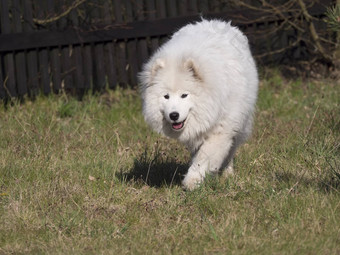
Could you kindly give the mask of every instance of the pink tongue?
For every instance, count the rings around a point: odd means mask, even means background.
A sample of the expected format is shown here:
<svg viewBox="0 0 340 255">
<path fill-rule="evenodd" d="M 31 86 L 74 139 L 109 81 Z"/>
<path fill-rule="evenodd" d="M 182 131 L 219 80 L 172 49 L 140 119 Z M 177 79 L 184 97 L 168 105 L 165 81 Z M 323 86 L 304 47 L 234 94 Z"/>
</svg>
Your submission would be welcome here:
<svg viewBox="0 0 340 255">
<path fill-rule="evenodd" d="M 182 128 L 183 126 L 183 122 L 179 123 L 176 123 L 172 124 L 173 129 L 176 129 L 177 130 Z"/>
</svg>

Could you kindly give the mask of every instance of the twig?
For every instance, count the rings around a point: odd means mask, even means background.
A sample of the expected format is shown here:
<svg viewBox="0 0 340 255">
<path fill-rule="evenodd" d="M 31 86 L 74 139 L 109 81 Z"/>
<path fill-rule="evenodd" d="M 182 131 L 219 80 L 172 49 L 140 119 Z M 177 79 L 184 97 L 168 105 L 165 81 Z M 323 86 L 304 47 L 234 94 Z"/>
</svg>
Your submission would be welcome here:
<svg viewBox="0 0 340 255">
<path fill-rule="evenodd" d="M 310 131 L 312 125 L 316 116 L 316 114 L 319 108 L 319 105 L 318 105 L 314 113 L 313 117 L 307 130 L 305 135 L 306 139 Z"/>
<path fill-rule="evenodd" d="M 286 20 L 290 25 L 296 29 L 301 32 L 305 32 L 306 31 L 295 23 L 291 21 L 290 20 L 290 19 L 285 16 L 280 9 L 281 8 L 279 8 L 275 6 L 270 4 L 264 0 L 261 0 L 261 1 L 263 5 L 263 6 L 267 6 L 271 8 L 272 11 L 276 11 L 275 12 L 278 16 L 284 20 Z"/>
<path fill-rule="evenodd" d="M 60 14 L 47 19 L 39 19 L 33 18 L 33 20 L 36 24 L 43 25 L 53 22 L 54 22 L 69 14 L 72 10 L 76 8 L 80 5 L 86 1 L 87 0 L 78 0 L 74 2 L 69 7 L 65 12 L 64 10 L 64 12 Z"/>
<path fill-rule="evenodd" d="M 176 167 L 176 169 L 172 177 L 170 185 L 170 189 L 172 187 L 174 179 L 178 169 L 178 167 Z"/>
<path fill-rule="evenodd" d="M 293 43 L 292 43 L 285 47 L 275 50 L 268 52 L 263 53 L 258 55 L 255 55 L 256 58 L 262 58 L 264 57 L 273 55 L 278 54 L 287 50 L 288 49 L 289 49 L 297 45 L 301 40 L 302 39 L 298 39 Z"/>
<path fill-rule="evenodd" d="M 306 173 L 308 168 L 306 168 L 302 174 L 300 176 L 297 182 L 288 190 L 288 194 L 290 194 L 300 182 Z"/>
</svg>

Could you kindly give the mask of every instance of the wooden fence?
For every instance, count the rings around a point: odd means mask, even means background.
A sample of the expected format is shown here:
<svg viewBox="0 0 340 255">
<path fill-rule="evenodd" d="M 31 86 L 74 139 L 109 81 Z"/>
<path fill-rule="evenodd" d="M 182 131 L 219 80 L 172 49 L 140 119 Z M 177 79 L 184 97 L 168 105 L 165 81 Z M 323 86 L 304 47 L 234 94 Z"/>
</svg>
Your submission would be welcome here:
<svg viewBox="0 0 340 255">
<path fill-rule="evenodd" d="M 264 31 L 266 27 L 280 25 L 280 17 L 271 20 L 263 18 L 263 14 L 255 10 L 235 8 L 226 1 L 218 0 L 85 0 L 0 0 L 0 99 L 15 97 L 22 98 L 26 95 L 34 97 L 41 92 L 48 94 L 52 92 L 58 93 L 62 90 L 76 93 L 80 95 L 89 90 L 100 91 L 106 87 L 115 88 L 117 84 L 135 86 L 137 85 L 136 75 L 145 60 L 167 39 L 170 34 L 183 25 L 200 19 L 202 15 L 207 18 L 218 18 L 226 20 L 232 20 L 234 24 L 239 26 L 249 37 L 254 52 L 260 56 L 265 52 L 275 49 L 275 45 L 288 43 L 289 39 L 295 33 L 285 31 L 285 37 L 276 35 L 274 39 L 269 39 Z M 309 10 L 314 16 L 322 15 L 330 1 L 318 1 L 310 5 Z M 263 62 L 277 58 L 278 54 L 263 58 Z"/>
</svg>

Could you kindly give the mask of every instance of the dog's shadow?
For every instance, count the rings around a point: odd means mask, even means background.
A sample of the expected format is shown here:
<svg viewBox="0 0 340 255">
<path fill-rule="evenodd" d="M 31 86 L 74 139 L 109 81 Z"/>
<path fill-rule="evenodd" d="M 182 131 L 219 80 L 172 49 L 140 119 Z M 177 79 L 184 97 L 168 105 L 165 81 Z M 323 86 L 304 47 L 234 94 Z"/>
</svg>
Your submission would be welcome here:
<svg viewBox="0 0 340 255">
<path fill-rule="evenodd" d="M 167 187 L 178 186 L 180 185 L 184 175 L 187 171 L 188 167 L 188 164 L 184 164 L 180 162 L 176 161 L 176 159 L 170 159 L 160 154 L 162 153 L 155 153 L 154 155 L 150 155 L 146 149 L 144 153 L 134 160 L 134 164 L 129 172 L 120 174 L 121 180 L 128 181 L 132 181 L 149 185 L 151 187 Z"/>
</svg>

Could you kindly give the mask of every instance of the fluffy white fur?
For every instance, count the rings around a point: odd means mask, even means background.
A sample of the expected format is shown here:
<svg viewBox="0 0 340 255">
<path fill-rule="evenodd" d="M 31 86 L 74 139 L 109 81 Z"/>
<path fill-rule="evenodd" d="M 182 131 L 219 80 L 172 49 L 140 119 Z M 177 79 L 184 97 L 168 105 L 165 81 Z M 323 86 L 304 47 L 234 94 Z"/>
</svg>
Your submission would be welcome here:
<svg viewBox="0 0 340 255">
<path fill-rule="evenodd" d="M 238 28 L 232 26 L 228 23 L 216 20 L 202 20 L 201 22 L 187 25 L 174 34 L 171 39 L 156 52 L 144 66 L 140 76 L 140 89 L 143 102 L 143 112 L 146 122 L 156 131 L 169 137 L 177 139 L 188 147 L 192 154 L 192 161 L 188 171 L 183 181 L 184 188 L 191 190 L 201 183 L 207 173 L 216 173 L 220 170 L 224 170 L 225 175 L 233 173 L 232 159 L 238 146 L 244 142 L 251 132 L 253 114 L 257 96 L 258 82 L 258 76 L 255 64 L 249 48 L 247 39 Z"/>
</svg>

